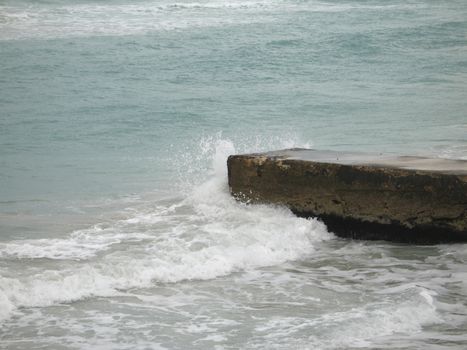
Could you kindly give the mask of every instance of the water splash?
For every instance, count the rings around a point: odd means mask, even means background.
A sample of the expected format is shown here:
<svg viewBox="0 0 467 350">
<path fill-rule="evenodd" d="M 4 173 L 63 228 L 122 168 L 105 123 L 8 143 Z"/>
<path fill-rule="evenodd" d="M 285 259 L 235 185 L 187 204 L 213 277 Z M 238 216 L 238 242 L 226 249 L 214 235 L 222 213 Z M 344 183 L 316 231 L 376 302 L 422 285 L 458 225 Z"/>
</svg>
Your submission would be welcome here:
<svg viewBox="0 0 467 350">
<path fill-rule="evenodd" d="M 127 217 L 104 224 L 98 224 L 88 229 L 74 232 L 62 239 L 44 239 L 10 243 L 1 245 L 0 256 L 20 263 L 22 259 L 61 260 L 68 263 L 49 264 L 42 270 L 32 269 L 17 276 L 4 277 L 0 281 L 0 298 L 2 317 L 6 317 L 17 307 L 45 306 L 95 296 L 118 295 L 122 289 L 148 287 L 156 283 L 174 283 L 185 280 L 207 280 L 239 271 L 278 264 L 291 260 L 301 259 L 313 253 L 316 243 L 333 238 L 320 221 L 295 217 L 287 208 L 264 205 L 250 206 L 236 202 L 228 193 L 226 162 L 228 156 L 236 152 L 234 142 L 218 134 L 213 137 L 203 138 L 199 143 L 199 148 L 192 152 L 192 162 L 184 169 L 204 169 L 200 177 L 190 182 L 191 186 L 182 198 L 177 197 L 168 202 L 154 202 L 127 212 Z M 279 147 L 296 145 L 291 140 L 278 142 Z M 206 168 L 201 164 L 210 163 Z"/>
</svg>

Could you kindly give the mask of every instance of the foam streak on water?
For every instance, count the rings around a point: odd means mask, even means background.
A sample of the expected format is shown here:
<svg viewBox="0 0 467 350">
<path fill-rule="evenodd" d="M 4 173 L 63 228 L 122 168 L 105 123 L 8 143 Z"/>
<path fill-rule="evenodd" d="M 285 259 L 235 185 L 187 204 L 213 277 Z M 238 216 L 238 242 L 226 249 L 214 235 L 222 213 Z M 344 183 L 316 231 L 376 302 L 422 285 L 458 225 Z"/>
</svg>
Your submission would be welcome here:
<svg viewBox="0 0 467 350">
<path fill-rule="evenodd" d="M 134 4 L 115 4 L 111 5 L 86 3 L 74 5 L 52 6 L 46 4 L 23 6 L 0 5 L 0 40 L 9 40 L 31 38 L 43 39 L 82 36 L 129 35 L 149 33 L 162 30 L 170 30 L 216 26 L 234 25 L 266 22 L 276 20 L 270 15 L 276 11 L 302 11 L 322 13 L 347 12 L 363 10 L 400 10 L 417 8 L 419 6 L 410 4 L 395 5 L 373 4 L 366 5 L 358 4 L 337 4 L 330 2 L 322 2 L 302 3 L 294 1 L 260 0 L 240 0 L 236 1 L 216 0 L 207 0 L 199 2 L 184 1 L 180 2 L 159 1 L 155 2 L 141 2 Z"/>
<path fill-rule="evenodd" d="M 221 1 L 191 2 L 165 2 L 113 5 L 100 5 L 88 4 L 61 6 L 52 6 L 43 5 L 22 7 L 0 6 L 0 40 L 6 40 L 30 38 L 55 38 L 77 36 L 129 35 L 149 33 L 154 31 L 182 29 L 194 27 L 219 26 L 233 23 L 238 24 L 251 22 L 246 19 L 227 17 L 222 10 L 229 9 L 243 15 L 250 16 L 255 13 L 259 22 L 267 20 L 267 17 L 262 16 L 271 2 L 262 0 L 258 1 L 237 1 L 233 2 Z"/>
<path fill-rule="evenodd" d="M 161 205 L 134 212 L 122 219 L 108 225 L 98 224 L 91 228 L 76 231 L 64 238 L 14 241 L 0 245 L 2 258 L 15 264 L 30 259 L 45 259 L 47 268 L 18 271 L 19 276 L 11 272 L 1 279 L 0 289 L 2 297 L 2 318 L 7 318 L 16 307 L 48 306 L 56 303 L 73 301 L 92 296 L 119 295 L 118 291 L 136 287 L 149 287 L 155 283 L 173 283 L 185 280 L 206 280 L 257 267 L 268 266 L 305 257 L 313 252 L 315 243 L 332 238 L 323 225 L 316 220 L 296 218 L 288 209 L 265 206 L 250 207 L 237 203 L 228 193 L 226 182 L 226 156 L 235 152 L 232 143 L 227 140 L 216 140 L 211 177 L 205 182 L 195 187 L 188 196 L 165 206 Z M 55 263 L 51 260 L 63 260 Z"/>
<path fill-rule="evenodd" d="M 402 344 L 427 344 L 417 335 L 428 331 L 436 338 L 446 325 L 460 329 L 466 325 L 467 308 L 461 296 L 466 293 L 465 251 L 459 247 L 413 247 L 409 256 L 406 248 L 390 245 L 336 240 L 319 221 L 294 217 L 287 209 L 262 205 L 251 206 L 235 202 L 227 192 L 225 160 L 236 151 L 232 142 L 219 135 L 200 141 L 200 153 L 211 159 L 211 166 L 204 181 L 194 183 L 185 196 L 124 209 L 120 219 L 72 232 L 59 239 L 34 239 L 1 243 L 2 275 L 0 282 L 0 307 L 4 345 L 8 348 L 21 347 L 33 339 L 52 349 L 62 343 L 79 348 L 90 344 L 99 348 L 183 348 L 187 346 L 199 349 L 219 344 L 229 348 L 311 348 L 316 349 L 391 347 Z M 460 344 L 467 340 L 462 332 L 446 336 L 446 341 Z M 116 320 L 120 324 L 118 333 L 119 345 L 114 342 Z M 52 329 L 60 334 L 58 338 L 43 337 Z M 136 323 L 138 331 L 136 347 L 132 344 Z M 22 329 L 26 336 L 15 334 Z"/>
<path fill-rule="evenodd" d="M 297 218 L 287 208 L 237 203 L 228 193 L 225 158 L 230 154 L 303 147 L 466 159 L 467 3 L 463 0 L 195 0 L 0 0 L 0 349 L 463 349 L 467 348 L 467 245 L 414 246 L 338 239 L 318 220 Z"/>
</svg>

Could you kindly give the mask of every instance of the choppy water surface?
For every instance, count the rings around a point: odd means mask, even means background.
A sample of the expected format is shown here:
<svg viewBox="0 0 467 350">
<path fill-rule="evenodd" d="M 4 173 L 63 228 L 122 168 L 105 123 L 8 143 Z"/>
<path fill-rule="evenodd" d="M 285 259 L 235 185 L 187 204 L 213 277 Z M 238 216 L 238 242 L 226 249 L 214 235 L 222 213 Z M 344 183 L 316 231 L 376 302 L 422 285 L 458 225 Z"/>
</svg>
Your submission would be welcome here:
<svg viewBox="0 0 467 350">
<path fill-rule="evenodd" d="M 463 349 L 467 347 L 467 245 L 414 246 L 338 239 L 319 221 L 294 217 L 287 209 L 269 206 L 249 206 L 235 202 L 228 194 L 225 163 L 228 154 L 301 146 L 332 149 L 375 151 L 467 159 L 467 3 L 460 1 L 240 1 L 0 1 L 0 349 L 269 349 Z"/>
</svg>

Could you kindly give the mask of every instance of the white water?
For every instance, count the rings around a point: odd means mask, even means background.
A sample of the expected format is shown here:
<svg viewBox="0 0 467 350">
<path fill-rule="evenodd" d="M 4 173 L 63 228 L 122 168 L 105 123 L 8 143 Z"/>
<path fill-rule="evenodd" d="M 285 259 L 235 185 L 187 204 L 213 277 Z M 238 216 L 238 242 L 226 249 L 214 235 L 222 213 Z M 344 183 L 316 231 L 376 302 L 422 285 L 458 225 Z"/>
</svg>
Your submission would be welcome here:
<svg viewBox="0 0 467 350">
<path fill-rule="evenodd" d="M 317 221 L 296 218 L 285 208 L 241 205 L 229 198 L 224 164 L 227 154 L 310 146 L 287 131 L 312 140 L 317 149 L 387 152 L 466 159 L 466 3 L 462 1 L 343 0 L 161 1 L 81 0 L 0 0 L 0 349 L 282 349 L 467 349 L 467 247 L 462 245 L 424 247 L 337 239 Z"/>
<path fill-rule="evenodd" d="M 19 272 L 19 276 L 2 277 L 0 281 L 1 308 L 0 318 L 6 318 L 19 307 L 47 306 L 56 303 L 73 301 L 92 296 L 103 296 L 118 295 L 119 291 L 137 287 L 148 287 L 158 282 L 173 283 L 185 280 L 206 280 L 253 268 L 273 265 L 306 257 L 313 253 L 315 243 L 332 238 L 322 223 L 295 217 L 288 209 L 268 206 L 248 206 L 236 202 L 228 193 L 226 167 L 227 156 L 236 152 L 231 141 L 221 139 L 202 141 L 202 146 L 214 150 L 208 179 L 191 190 L 185 198 L 175 199 L 171 204 L 151 206 L 130 211 L 124 218 L 108 224 L 97 224 L 93 227 L 76 231 L 61 239 L 30 239 L 0 244 L 0 257 L 14 262 L 30 259 L 65 260 L 47 264 L 49 268 L 39 270 L 34 267 Z"/>
<path fill-rule="evenodd" d="M 255 21 L 260 22 L 268 20 L 264 15 L 268 7 L 273 4 L 269 1 L 242 1 L 236 2 L 214 1 L 207 2 L 153 3 L 114 5 L 73 5 L 53 7 L 43 5 L 31 6 L 0 6 L 0 40 L 13 40 L 31 38 L 41 39 L 48 38 L 81 37 L 113 35 L 131 35 L 149 33 L 156 31 L 219 26 L 232 24 L 251 23 L 250 18 L 252 14 L 258 17 Z M 220 11 L 227 9 L 239 12 L 239 18 L 233 18 Z M 249 17 L 243 19 L 241 15 Z"/>
<path fill-rule="evenodd" d="M 146 348 L 210 347 L 216 344 L 241 344 L 245 348 L 291 348 L 318 349 L 391 347 L 419 343 L 417 336 L 431 330 L 439 338 L 438 327 L 448 324 L 452 327 L 463 327 L 466 323 L 467 308 L 461 296 L 445 298 L 457 289 L 460 296 L 467 293 L 465 260 L 466 254 L 464 246 L 414 247 L 410 256 L 400 247 L 382 244 L 337 240 L 318 220 L 298 218 L 285 208 L 262 205 L 252 206 L 236 202 L 228 193 L 225 161 L 228 155 L 238 152 L 231 141 L 218 136 L 202 139 L 191 163 L 185 163 L 185 172 L 193 175 L 190 188 L 188 178 L 182 178 L 182 195 L 177 198 L 141 202 L 129 201 L 116 217 L 87 228 L 76 230 L 60 238 L 27 239 L 0 243 L 0 257 L 4 263 L 0 283 L 0 314 L 4 333 L 9 334 L 16 329 L 61 329 L 62 335 L 55 340 L 44 338 L 41 343 L 53 349 L 61 342 L 76 347 L 139 349 Z M 139 336 L 137 345 L 130 346 L 124 342 L 117 346 L 113 343 L 114 321 L 136 322 L 146 331 Z M 153 327 L 164 327 L 168 343 L 159 344 L 149 331 Z M 304 145 L 286 141 L 271 140 L 254 144 L 256 148 L 269 147 L 271 142 L 286 146 Z M 467 338 L 459 333 L 445 339 L 462 343 Z M 208 158 L 210 163 L 204 177 L 197 171 Z M 6 342 L 6 348 L 22 347 L 20 340 Z M 135 308 L 146 321 L 131 320 Z M 244 339 L 237 332 L 245 327 L 250 334 Z M 131 339 L 131 330 L 121 332 L 122 339 Z M 91 330 L 95 336 L 90 338 L 83 333 Z M 198 310 L 205 310 L 201 319 Z"/>
<path fill-rule="evenodd" d="M 177 30 L 191 28 L 213 27 L 278 21 L 273 15 L 276 11 L 300 12 L 304 11 L 321 13 L 349 12 L 361 10 L 407 10 L 420 8 L 424 5 L 411 4 L 399 5 L 387 5 L 337 4 L 315 1 L 310 4 L 305 2 L 268 0 L 244 1 L 208 1 L 198 2 L 156 2 L 113 5 L 97 4 L 83 4 L 52 6 L 45 4 L 18 6 L 14 4 L 0 5 L 0 40 L 37 39 L 63 38 L 70 37 L 110 36 L 145 34 L 165 30 Z"/>
</svg>

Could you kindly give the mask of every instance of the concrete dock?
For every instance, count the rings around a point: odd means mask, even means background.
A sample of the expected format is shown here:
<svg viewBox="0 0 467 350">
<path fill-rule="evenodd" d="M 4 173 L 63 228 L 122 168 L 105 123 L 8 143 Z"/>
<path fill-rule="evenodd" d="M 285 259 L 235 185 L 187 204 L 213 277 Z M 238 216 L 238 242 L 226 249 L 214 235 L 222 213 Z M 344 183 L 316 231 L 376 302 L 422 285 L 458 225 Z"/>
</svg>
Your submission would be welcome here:
<svg viewBox="0 0 467 350">
<path fill-rule="evenodd" d="M 233 155 L 228 158 L 228 180 L 231 193 L 239 200 L 251 203 L 268 203 L 288 206 L 296 215 L 307 217 L 318 217 L 327 225 L 329 230 L 342 237 L 377 240 L 381 239 L 407 243 L 430 244 L 453 242 L 467 242 L 467 161 L 407 156 L 396 156 L 376 154 L 321 151 L 306 149 L 289 149 L 257 154 Z"/>
</svg>

